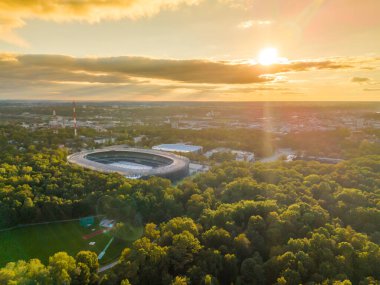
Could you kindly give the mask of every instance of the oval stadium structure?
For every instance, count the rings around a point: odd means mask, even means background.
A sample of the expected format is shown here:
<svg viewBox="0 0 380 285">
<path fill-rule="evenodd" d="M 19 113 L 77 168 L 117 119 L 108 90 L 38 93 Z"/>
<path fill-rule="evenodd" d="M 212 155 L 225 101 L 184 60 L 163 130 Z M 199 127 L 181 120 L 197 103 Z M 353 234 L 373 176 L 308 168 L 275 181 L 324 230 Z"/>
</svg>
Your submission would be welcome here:
<svg viewBox="0 0 380 285">
<path fill-rule="evenodd" d="M 146 178 L 152 176 L 157 176 L 167 178 L 171 180 L 177 180 L 188 175 L 189 169 L 189 161 L 187 158 L 170 153 L 147 149 L 130 148 L 123 146 L 115 146 L 102 149 L 82 151 L 68 156 L 68 161 L 71 163 L 76 164 L 85 168 L 106 173 L 118 173 L 129 178 Z"/>
</svg>

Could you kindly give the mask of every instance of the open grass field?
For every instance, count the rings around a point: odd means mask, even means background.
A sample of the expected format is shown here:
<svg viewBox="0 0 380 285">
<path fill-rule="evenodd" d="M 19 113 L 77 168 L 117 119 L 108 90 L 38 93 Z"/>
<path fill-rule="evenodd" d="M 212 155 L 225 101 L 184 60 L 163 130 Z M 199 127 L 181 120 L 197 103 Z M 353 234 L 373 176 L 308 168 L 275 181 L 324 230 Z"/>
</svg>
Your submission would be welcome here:
<svg viewBox="0 0 380 285">
<path fill-rule="evenodd" d="M 92 229 L 99 230 L 99 226 L 95 226 L 88 228 L 84 228 L 80 226 L 79 221 L 69 221 L 71 222 L 54 223 L 50 224 L 38 225 L 15 229 L 3 232 L 0 232 L 0 267 L 4 266 L 8 262 L 20 260 L 28 260 L 32 258 L 37 258 L 46 264 L 50 256 L 59 251 L 66 251 L 68 254 L 73 255 L 82 250 L 91 250 L 98 254 L 103 250 L 112 237 L 109 233 L 102 233 L 85 240 L 83 236 L 93 233 Z M 122 249 L 139 237 L 140 230 L 136 230 L 135 234 L 131 235 L 126 241 L 122 241 L 115 239 L 100 262 L 101 264 L 105 264 L 114 260 L 120 255 Z M 95 245 L 89 245 L 90 242 L 95 242 Z"/>
</svg>

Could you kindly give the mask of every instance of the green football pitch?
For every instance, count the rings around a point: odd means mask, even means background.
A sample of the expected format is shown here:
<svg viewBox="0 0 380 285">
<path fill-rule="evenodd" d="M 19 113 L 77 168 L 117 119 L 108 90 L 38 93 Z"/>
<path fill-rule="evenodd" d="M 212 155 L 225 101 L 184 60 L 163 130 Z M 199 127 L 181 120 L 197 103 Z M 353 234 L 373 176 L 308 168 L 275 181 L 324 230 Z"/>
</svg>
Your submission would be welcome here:
<svg viewBox="0 0 380 285">
<path fill-rule="evenodd" d="M 50 255 L 51 257 L 55 252 L 64 251 L 73 256 L 78 252 L 82 250 L 89 250 L 99 254 L 105 247 L 112 237 L 109 233 L 102 233 L 86 240 L 83 236 L 99 231 L 99 227 L 95 226 L 88 228 L 84 228 L 80 226 L 79 221 L 64 222 L 31 226 L 0 232 L 0 267 L 5 266 L 8 262 L 20 260 L 28 260 L 36 257 L 46 264 Z M 132 242 L 139 237 L 137 233 L 126 241 L 122 241 L 115 239 L 100 262 L 101 264 L 105 264 L 114 260 L 119 256 L 122 250 Z M 90 245 L 89 242 L 95 242 L 95 245 Z"/>
</svg>

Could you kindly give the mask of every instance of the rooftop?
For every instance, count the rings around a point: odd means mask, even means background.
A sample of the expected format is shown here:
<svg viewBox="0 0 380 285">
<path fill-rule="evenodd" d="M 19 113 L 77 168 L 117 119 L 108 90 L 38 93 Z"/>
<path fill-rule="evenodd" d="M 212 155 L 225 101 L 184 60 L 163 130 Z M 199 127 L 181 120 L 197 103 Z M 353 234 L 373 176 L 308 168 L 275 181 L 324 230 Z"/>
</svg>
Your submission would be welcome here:
<svg viewBox="0 0 380 285">
<path fill-rule="evenodd" d="M 163 144 L 152 147 L 152 149 L 165 151 L 184 152 L 197 152 L 202 150 L 202 146 L 191 145 L 183 144 L 177 143 L 179 144 Z"/>
</svg>

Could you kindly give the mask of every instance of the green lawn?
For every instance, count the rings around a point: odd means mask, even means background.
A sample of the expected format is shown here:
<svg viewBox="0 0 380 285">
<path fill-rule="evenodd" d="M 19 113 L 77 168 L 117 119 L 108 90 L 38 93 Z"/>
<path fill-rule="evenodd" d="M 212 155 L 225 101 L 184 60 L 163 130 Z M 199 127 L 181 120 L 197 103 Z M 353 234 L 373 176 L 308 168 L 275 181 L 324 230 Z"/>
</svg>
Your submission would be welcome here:
<svg viewBox="0 0 380 285">
<path fill-rule="evenodd" d="M 59 251 L 64 251 L 74 256 L 79 250 L 91 250 L 98 254 L 101 252 L 112 237 L 109 233 L 104 233 L 87 240 L 83 240 L 82 236 L 91 233 L 94 227 L 97 231 L 99 228 L 95 226 L 87 229 L 80 226 L 78 221 L 65 222 L 43 225 L 31 226 L 12 230 L 4 232 L 0 232 L 0 267 L 3 267 L 8 262 L 20 260 L 28 260 L 32 258 L 37 258 L 46 263 L 48 262 L 48 257 Z M 122 249 L 139 237 L 142 229 L 136 229 L 136 235 L 130 237 L 129 241 L 122 241 L 115 239 L 107 251 L 100 263 L 105 264 L 117 258 L 120 254 Z M 92 246 L 89 245 L 90 242 L 97 242 Z"/>
</svg>

